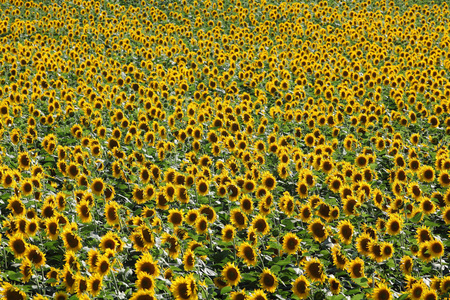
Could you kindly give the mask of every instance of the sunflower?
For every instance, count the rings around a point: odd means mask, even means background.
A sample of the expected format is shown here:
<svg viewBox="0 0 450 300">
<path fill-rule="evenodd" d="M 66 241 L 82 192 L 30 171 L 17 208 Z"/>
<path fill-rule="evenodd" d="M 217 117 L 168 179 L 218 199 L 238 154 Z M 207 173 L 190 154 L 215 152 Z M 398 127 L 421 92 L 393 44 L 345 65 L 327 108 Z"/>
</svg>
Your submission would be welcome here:
<svg viewBox="0 0 450 300">
<path fill-rule="evenodd" d="M 209 190 L 209 182 L 203 179 L 200 179 L 196 184 L 196 190 L 199 195 L 204 196 L 208 194 Z"/>
<path fill-rule="evenodd" d="M 181 210 L 177 209 L 170 209 L 169 212 L 169 214 L 167 218 L 167 221 L 173 225 L 175 229 L 176 228 L 182 225 L 183 221 L 183 213 Z"/>
<path fill-rule="evenodd" d="M 303 205 L 299 207 L 299 213 L 300 219 L 304 222 L 308 223 L 311 220 L 312 214 L 311 206 L 308 204 L 303 204 Z"/>
<path fill-rule="evenodd" d="M 208 228 L 208 221 L 206 217 L 202 215 L 200 215 L 196 220 L 195 224 L 196 228 L 196 232 L 199 234 L 203 234 L 207 232 Z"/>
<path fill-rule="evenodd" d="M 120 241 L 119 243 L 120 238 L 117 235 L 117 234 L 111 231 L 109 231 L 104 235 L 103 235 L 101 239 L 99 244 L 99 248 L 104 252 L 108 249 L 110 249 L 115 252 L 116 251 L 118 250 L 120 246 Z"/>
<path fill-rule="evenodd" d="M 21 201 L 19 197 L 15 196 L 12 196 L 8 201 L 7 209 L 11 210 L 14 216 L 21 216 L 25 214 L 26 212 L 26 208 L 22 201 Z"/>
<path fill-rule="evenodd" d="M 151 294 L 155 293 L 154 292 L 155 286 L 155 282 L 154 278 L 146 273 L 142 272 L 137 274 L 137 279 L 135 283 L 138 290 L 144 290 Z"/>
<path fill-rule="evenodd" d="M 384 261 L 384 259 L 381 245 L 377 242 L 378 241 L 373 240 L 369 243 L 369 245 L 370 255 L 369 253 L 370 258 L 371 258 L 379 263 L 383 261 Z"/>
<path fill-rule="evenodd" d="M 278 285 L 278 279 L 269 269 L 265 268 L 262 273 L 261 273 L 259 282 L 262 288 L 266 291 L 271 292 L 269 293 L 274 293 Z"/>
<path fill-rule="evenodd" d="M 420 206 L 421 210 L 425 215 L 429 215 L 435 212 L 436 210 L 435 204 L 427 197 L 423 197 L 420 202 Z"/>
<path fill-rule="evenodd" d="M 253 292 L 248 299 L 251 300 L 266 300 L 268 299 L 266 293 L 265 295 L 264 291 L 259 289 L 260 290 L 254 290 Z"/>
<path fill-rule="evenodd" d="M 238 285 L 238 284 L 241 279 L 240 271 L 239 270 L 237 266 L 233 263 L 228 262 L 224 267 L 221 273 L 222 277 L 224 278 L 228 285 L 234 286 Z"/>
<path fill-rule="evenodd" d="M 167 233 L 163 233 L 161 237 L 161 244 L 167 244 L 169 245 L 168 250 L 169 256 L 175 259 L 178 257 L 180 250 L 181 249 L 178 237 Z"/>
<path fill-rule="evenodd" d="M 104 192 L 105 188 L 105 184 L 101 178 L 94 178 L 92 182 L 90 188 L 91 186 L 92 193 L 93 193 L 98 196 L 102 195 Z"/>
<path fill-rule="evenodd" d="M 222 240 L 225 242 L 229 242 L 233 240 L 236 234 L 236 231 L 234 226 L 229 224 L 222 228 Z"/>
<path fill-rule="evenodd" d="M 307 198 L 308 196 L 308 187 L 307 183 L 302 180 L 299 180 L 297 184 L 297 190 L 298 196 L 302 199 Z"/>
<path fill-rule="evenodd" d="M 144 272 L 155 278 L 159 276 L 160 272 L 160 270 L 158 266 L 158 261 L 154 261 L 153 257 L 152 256 L 149 252 L 145 252 L 137 261 L 135 265 L 135 269 L 137 273 L 138 273 Z"/>
<path fill-rule="evenodd" d="M 190 203 L 189 202 L 190 198 L 187 189 L 183 186 L 181 185 L 177 187 L 176 192 L 176 199 L 180 202 L 184 204 Z"/>
<path fill-rule="evenodd" d="M 194 269 L 195 267 L 195 256 L 193 251 L 188 249 L 184 254 L 183 257 L 183 263 L 185 271 L 190 271 Z"/>
<path fill-rule="evenodd" d="M 77 210 L 78 216 L 83 223 L 90 223 L 92 220 L 92 214 L 91 214 L 89 202 L 83 199 L 77 205 Z"/>
<path fill-rule="evenodd" d="M 422 227 L 417 228 L 415 237 L 416 237 L 418 243 L 421 244 L 433 240 L 433 238 L 429 227 L 425 226 L 420 226 Z"/>
<path fill-rule="evenodd" d="M 384 259 L 385 260 L 386 260 L 392 257 L 395 248 L 394 247 L 391 243 L 385 242 L 384 241 L 381 245 L 382 254 Z"/>
<path fill-rule="evenodd" d="M 9 245 L 14 254 L 15 258 L 21 258 L 25 256 L 29 246 L 20 234 L 16 234 L 11 237 L 9 241 Z"/>
<path fill-rule="evenodd" d="M 227 184 L 228 197 L 230 201 L 235 201 L 239 198 L 241 194 L 241 189 L 233 182 L 231 182 Z"/>
<path fill-rule="evenodd" d="M 369 254 L 370 256 L 370 250 L 369 245 L 372 241 L 372 239 L 370 235 L 366 233 L 363 233 L 357 237 L 356 240 L 356 244 L 357 250 L 360 254 L 368 256 Z"/>
<path fill-rule="evenodd" d="M 143 204 L 147 202 L 149 200 L 144 192 L 144 190 L 137 185 L 135 185 L 132 192 L 132 199 L 138 204 Z M 158 198 L 158 205 L 160 204 Z M 161 192 L 160 195 L 163 195 Z M 166 202 L 168 202 L 167 200 L 166 198 Z"/>
<path fill-rule="evenodd" d="M 2 179 L 2 183 L 4 188 L 14 188 L 16 185 L 17 184 L 13 173 L 12 171 L 7 171 L 3 174 Z"/>
<path fill-rule="evenodd" d="M 296 254 L 300 247 L 300 243 L 301 241 L 297 236 L 296 234 L 289 232 L 283 236 L 283 242 L 282 247 L 283 245 L 283 251 L 289 254 Z"/>
<path fill-rule="evenodd" d="M 240 207 L 243 212 L 247 214 L 250 214 L 253 210 L 254 208 L 252 199 L 247 195 L 244 195 L 240 200 Z"/>
<path fill-rule="evenodd" d="M 260 215 L 257 215 L 253 220 L 252 222 L 252 226 L 258 234 L 265 235 L 269 232 L 270 228 L 269 223 L 268 225 L 267 221 L 264 216 Z"/>
<path fill-rule="evenodd" d="M 119 224 L 120 220 L 118 212 L 121 206 L 115 201 L 111 201 L 105 204 L 104 213 L 106 220 L 106 221 L 108 225 L 113 226 L 117 224 Z"/>
<path fill-rule="evenodd" d="M 31 166 L 31 160 L 28 154 L 29 153 L 23 152 L 19 152 L 18 156 L 17 157 L 18 163 L 20 168 L 24 170 L 28 170 Z"/>
<path fill-rule="evenodd" d="M 102 276 L 104 276 L 108 274 L 110 272 L 111 264 L 108 257 L 105 255 L 100 255 L 98 258 L 96 265 L 97 265 L 96 269 L 96 273 Z"/>
<path fill-rule="evenodd" d="M 21 186 L 21 191 L 24 196 L 27 196 L 32 194 L 33 192 L 33 185 L 31 181 L 32 180 L 23 180 Z"/>
<path fill-rule="evenodd" d="M 152 249 L 155 243 L 155 238 L 151 229 L 145 224 L 140 224 L 135 230 L 135 234 L 137 234 L 138 235 L 134 238 L 137 242 L 138 243 L 142 243 L 142 244 L 145 249 Z M 158 218 L 156 218 L 152 221 L 154 221 Z"/>
<path fill-rule="evenodd" d="M 435 173 L 434 169 L 430 166 L 422 166 L 419 171 L 419 176 L 421 180 L 427 183 L 430 183 L 434 181 L 435 177 Z"/>
<path fill-rule="evenodd" d="M 39 268 L 45 265 L 46 259 L 45 254 L 41 252 L 39 248 L 37 246 L 33 245 L 32 245 L 28 247 L 25 257 L 33 264 L 35 268 Z"/>
<path fill-rule="evenodd" d="M 350 244 L 351 242 L 354 230 L 354 226 L 347 220 L 341 220 L 338 225 L 338 231 L 340 240 L 345 244 Z"/>
<path fill-rule="evenodd" d="M 179 277 L 178 277 L 171 283 L 170 290 L 174 296 L 175 300 L 191 300 L 196 299 L 195 296 L 194 292 L 191 290 L 191 286 L 189 280 L 181 276 Z"/>
<path fill-rule="evenodd" d="M 233 300 L 244 300 L 248 299 L 248 297 L 246 293 L 245 294 L 245 290 L 243 291 L 234 291 L 230 293 L 230 299 Z"/>
<path fill-rule="evenodd" d="M 82 248 L 82 242 L 80 237 L 69 228 L 65 228 L 63 232 L 61 234 L 62 240 L 63 238 L 64 245 L 67 250 L 74 251 L 76 252 Z"/>
<path fill-rule="evenodd" d="M 312 220 L 308 226 L 308 230 L 312 236 L 316 241 L 320 243 L 324 241 L 328 236 L 328 231 L 325 225 L 318 219 L 314 219 L 316 220 Z"/>
<path fill-rule="evenodd" d="M 397 214 L 392 214 L 386 223 L 386 230 L 388 234 L 394 236 L 394 235 L 398 235 L 401 231 L 402 229 L 403 221 L 400 216 L 396 215 Z"/>
<path fill-rule="evenodd" d="M 364 270 L 364 261 L 360 258 L 358 257 L 353 260 L 348 262 L 348 264 L 346 267 L 347 270 L 351 277 L 351 278 L 355 279 L 358 278 L 365 277 Z"/>
<path fill-rule="evenodd" d="M 2 282 L 0 286 L 2 291 L 1 292 L 2 296 L 3 294 L 3 299 L 9 300 L 10 299 L 19 300 L 23 300 L 27 299 L 27 296 L 23 291 L 7 282 Z"/>
<path fill-rule="evenodd" d="M 358 213 L 357 211 L 361 204 L 354 197 L 348 196 L 343 201 L 343 208 L 344 212 L 347 216 L 354 215 L 358 215 Z"/>
<path fill-rule="evenodd" d="M 55 240 L 58 238 L 59 234 L 59 226 L 58 219 L 55 215 L 54 217 L 46 219 L 45 221 L 45 225 L 46 235 L 50 240 Z"/>
<path fill-rule="evenodd" d="M 279 206 L 280 210 L 284 212 L 287 216 L 291 216 L 294 212 L 295 208 L 295 202 L 293 197 L 291 196 L 290 196 L 289 192 L 284 192 L 283 196 L 279 199 Z"/>
<path fill-rule="evenodd" d="M 294 294 L 296 296 L 301 299 L 305 299 L 309 296 L 310 288 L 309 289 L 310 283 L 305 276 L 301 275 L 303 276 L 298 277 L 293 283 L 292 281 L 292 291 Z"/>
<path fill-rule="evenodd" d="M 219 289 L 221 290 L 222 289 L 228 286 L 228 284 L 225 279 L 221 276 L 216 276 L 218 277 L 215 277 L 213 281 L 214 281 L 214 285 Z"/>
<path fill-rule="evenodd" d="M 132 294 L 130 300 L 156 300 L 157 298 L 152 294 L 151 294 L 146 290 L 138 290 Z"/>
<path fill-rule="evenodd" d="M 383 283 L 379 283 L 375 289 L 373 290 L 372 299 L 377 300 L 390 300 L 392 299 L 392 295 L 390 290 L 388 286 L 387 285 Z"/>
<path fill-rule="evenodd" d="M 237 229 L 241 230 L 246 228 L 248 219 L 246 215 L 238 208 L 235 208 L 230 211 L 230 218 L 231 222 Z"/>
<path fill-rule="evenodd" d="M 33 265 L 28 258 L 24 258 L 26 259 L 22 259 L 20 267 L 20 272 L 22 275 L 21 281 L 25 283 L 28 282 L 33 274 L 33 270 L 32 267 Z"/>
<path fill-rule="evenodd" d="M 66 288 L 66 292 L 71 293 L 73 293 L 75 289 L 76 280 L 75 275 L 69 267 L 65 266 L 63 271 L 62 272 L 62 277 L 64 284 Z"/>
<path fill-rule="evenodd" d="M 275 178 L 271 173 L 266 171 L 266 172 L 263 173 L 261 182 L 262 184 L 266 189 L 270 191 L 276 188 L 277 183 Z"/>
<path fill-rule="evenodd" d="M 95 273 L 90 276 L 90 277 L 87 281 L 87 289 L 88 293 L 95 297 L 96 296 L 99 294 L 102 288 L 103 277 L 99 274 Z"/>
<path fill-rule="evenodd" d="M 447 170 L 440 172 L 438 180 L 439 180 L 439 184 L 443 187 L 448 188 L 446 187 L 450 187 L 450 175 Z"/>
<path fill-rule="evenodd" d="M 331 250 L 332 255 L 333 263 L 338 269 L 344 270 L 346 265 L 347 265 L 348 261 L 347 257 L 341 253 L 339 244 L 334 245 Z"/>
<path fill-rule="evenodd" d="M 341 178 L 335 176 L 331 178 L 332 179 L 328 181 L 328 185 L 330 189 L 333 193 L 338 193 L 340 189 L 343 185 Z"/>
<path fill-rule="evenodd" d="M 410 297 L 412 300 L 416 300 L 423 299 L 423 294 L 427 288 L 425 284 L 421 281 L 417 281 L 419 282 L 415 282 L 409 289 Z"/>
<path fill-rule="evenodd" d="M 211 206 L 207 205 L 202 205 L 199 210 L 199 213 L 206 216 L 209 223 L 214 223 L 217 217 L 217 215 L 215 211 Z"/>
<path fill-rule="evenodd" d="M 191 225 L 195 224 L 196 221 L 199 216 L 199 214 L 198 210 L 193 210 L 191 209 L 186 213 L 185 220 L 189 225 Z"/>
<path fill-rule="evenodd" d="M 82 294 L 87 291 L 88 287 L 88 282 L 86 278 L 86 277 L 81 276 L 79 273 L 75 276 L 76 280 L 75 287 L 75 292 L 77 295 L 79 299 L 83 299 Z"/>
<path fill-rule="evenodd" d="M 444 247 L 443 243 L 439 240 L 435 239 L 436 240 L 431 240 L 427 242 L 426 243 L 428 247 L 428 251 L 430 255 L 434 258 L 439 258 L 443 256 L 444 252 Z"/>
<path fill-rule="evenodd" d="M 247 242 L 243 242 L 239 247 L 238 252 L 238 256 L 244 260 L 244 261 L 247 266 L 255 266 L 257 262 L 257 254 L 256 252 L 251 245 Z"/>
<path fill-rule="evenodd" d="M 438 299 L 438 295 L 436 291 L 434 290 L 428 289 L 426 290 L 425 290 L 423 294 L 423 298 L 421 299 L 428 300 L 436 300 Z"/>
<path fill-rule="evenodd" d="M 60 292 L 56 292 L 53 297 L 54 300 L 67 300 L 69 297 L 67 293 L 63 291 L 58 291 Z"/>
<path fill-rule="evenodd" d="M 445 294 L 446 293 L 450 290 L 450 276 L 445 276 L 445 277 L 441 279 L 439 284 L 435 284 L 438 286 L 440 286 L 440 291 Z"/>
<path fill-rule="evenodd" d="M 308 277 L 314 282 L 319 282 L 323 283 L 325 281 L 326 277 L 324 273 L 324 269 L 322 264 L 318 258 L 312 258 L 312 259 L 305 262 L 304 263 L 304 269 Z"/>
<path fill-rule="evenodd" d="M 333 295 L 338 295 L 340 293 L 341 289 L 341 285 L 340 281 L 336 278 L 334 277 L 330 277 L 328 281 L 330 290 L 331 291 Z"/>
<path fill-rule="evenodd" d="M 413 259 L 409 256 L 403 256 L 400 263 L 400 268 L 403 274 L 406 275 L 410 275 L 412 271 L 414 262 L 413 263 Z"/>
</svg>

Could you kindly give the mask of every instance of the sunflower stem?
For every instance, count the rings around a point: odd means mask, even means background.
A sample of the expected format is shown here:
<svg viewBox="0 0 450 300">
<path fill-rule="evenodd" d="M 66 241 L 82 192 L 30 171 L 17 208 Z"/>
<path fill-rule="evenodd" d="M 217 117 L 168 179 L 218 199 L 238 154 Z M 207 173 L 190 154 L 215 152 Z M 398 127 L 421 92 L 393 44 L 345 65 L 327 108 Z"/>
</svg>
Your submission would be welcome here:
<svg viewBox="0 0 450 300">
<path fill-rule="evenodd" d="M 116 277 L 115 276 L 114 272 L 111 267 L 111 272 L 113 280 L 115 286 L 116 294 L 117 295 L 119 294 L 119 290 Z"/>
<path fill-rule="evenodd" d="M 260 259 L 260 260 L 264 271 L 265 267 L 262 257 L 262 251 L 256 251 L 258 255 L 258 256 Z M 262 250 L 266 249 L 265 248 L 265 245 L 263 241 L 263 237 L 261 237 L 261 238 Z"/>
<path fill-rule="evenodd" d="M 46 296 L 46 291 L 44 285 L 45 278 L 43 268 L 42 266 L 40 267 L 42 279 L 43 282 L 42 289 L 43 296 Z M 38 280 L 39 282 L 39 279 Z"/>
<path fill-rule="evenodd" d="M 237 260 L 236 253 L 237 249 L 236 251 L 236 243 L 235 239 L 237 238 L 233 237 L 233 248 L 234 258 L 235 262 Z"/>
</svg>

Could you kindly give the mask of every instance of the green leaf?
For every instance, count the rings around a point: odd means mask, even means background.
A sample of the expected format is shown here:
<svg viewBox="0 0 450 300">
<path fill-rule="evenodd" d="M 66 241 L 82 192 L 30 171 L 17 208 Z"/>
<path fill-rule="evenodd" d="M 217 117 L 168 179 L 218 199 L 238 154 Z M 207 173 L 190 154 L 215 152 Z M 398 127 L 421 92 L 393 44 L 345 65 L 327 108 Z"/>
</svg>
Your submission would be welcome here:
<svg viewBox="0 0 450 300">
<path fill-rule="evenodd" d="M 386 263 L 387 266 L 393 269 L 395 268 L 395 264 L 393 260 L 394 259 L 389 259 Z"/>
<path fill-rule="evenodd" d="M 365 294 L 363 293 L 359 294 L 358 294 L 352 297 L 351 299 L 354 300 L 360 300 L 365 298 Z"/>
<path fill-rule="evenodd" d="M 54 278 L 51 278 L 46 281 L 47 284 L 55 283 L 58 281 Z"/>
<path fill-rule="evenodd" d="M 412 218 L 411 219 L 412 222 L 415 223 L 416 223 L 421 220 L 422 216 L 422 212 L 418 213 Z"/>
<path fill-rule="evenodd" d="M 275 242 L 269 241 L 268 244 L 270 247 L 270 248 L 277 249 L 281 249 L 282 247 L 280 244 Z"/>
<path fill-rule="evenodd" d="M 19 281 L 20 281 L 20 279 L 24 276 L 19 272 L 8 271 L 8 277 L 10 280 Z"/>
<path fill-rule="evenodd" d="M 403 300 L 408 298 L 410 294 L 411 293 L 407 293 L 402 295 L 398 298 L 396 299 L 398 300 Z"/>
<path fill-rule="evenodd" d="M 273 267 L 272 265 L 271 272 L 273 272 L 274 274 L 278 274 L 280 272 L 281 268 L 279 265 L 274 265 Z"/>
<path fill-rule="evenodd" d="M 232 287 L 231 286 L 227 286 L 225 287 L 220 290 L 220 292 L 223 296 L 223 294 L 228 294 L 232 289 Z"/>
<path fill-rule="evenodd" d="M 290 230 L 294 228 L 294 224 L 293 223 L 290 219 L 286 218 L 287 219 L 283 219 L 281 223 L 286 226 L 286 228 L 285 226 L 286 230 Z"/>
<path fill-rule="evenodd" d="M 345 299 L 345 296 L 341 294 L 337 295 L 329 296 L 326 298 L 329 300 L 338 300 Z"/>
<path fill-rule="evenodd" d="M 368 281 L 368 279 L 364 277 L 360 277 L 362 278 L 356 278 L 352 280 L 357 284 L 361 286 L 366 286 Z"/>
<path fill-rule="evenodd" d="M 360 288 L 356 288 L 358 289 L 353 289 L 345 292 L 345 294 L 349 296 L 352 295 L 353 295 L 360 292 L 361 291 Z"/>
</svg>

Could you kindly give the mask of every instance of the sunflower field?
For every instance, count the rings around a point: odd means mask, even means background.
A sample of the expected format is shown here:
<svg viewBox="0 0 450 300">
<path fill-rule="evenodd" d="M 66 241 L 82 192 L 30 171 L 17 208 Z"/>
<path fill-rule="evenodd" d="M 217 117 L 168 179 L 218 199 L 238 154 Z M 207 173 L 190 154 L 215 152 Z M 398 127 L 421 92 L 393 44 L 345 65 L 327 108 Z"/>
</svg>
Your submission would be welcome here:
<svg viewBox="0 0 450 300">
<path fill-rule="evenodd" d="M 104 299 L 165 300 L 224 299 L 239 300 L 290 299 L 436 299 L 448 297 L 450 290 L 450 48 L 450 11 L 446 1 L 388 1 L 162 0 L 136 1 L 112 0 L 30 0 L 0 0 L 0 292 L 3 299 Z"/>
</svg>

